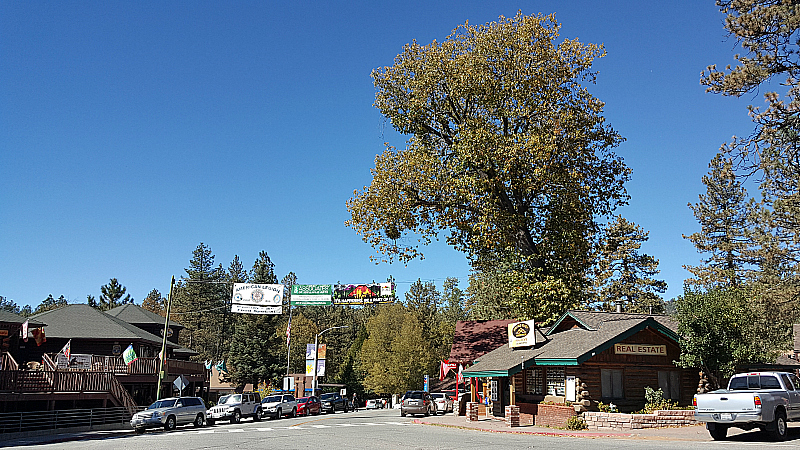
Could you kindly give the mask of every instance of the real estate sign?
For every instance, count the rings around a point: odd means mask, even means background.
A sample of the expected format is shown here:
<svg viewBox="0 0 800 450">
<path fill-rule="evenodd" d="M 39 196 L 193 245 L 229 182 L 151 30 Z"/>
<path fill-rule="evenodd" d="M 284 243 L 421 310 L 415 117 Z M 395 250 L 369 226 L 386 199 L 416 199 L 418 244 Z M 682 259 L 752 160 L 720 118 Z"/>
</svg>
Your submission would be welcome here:
<svg viewBox="0 0 800 450">
<path fill-rule="evenodd" d="M 280 284 L 258 284 L 234 283 L 232 299 L 232 307 L 231 311 L 236 313 L 257 314 L 281 314 L 284 289 L 284 285 Z"/>
<path fill-rule="evenodd" d="M 614 354 L 633 355 L 644 355 L 663 356 L 667 356 L 667 352 L 666 345 L 631 344 L 618 343 L 614 345 Z"/>
<path fill-rule="evenodd" d="M 291 304 L 297 306 L 314 306 L 319 305 L 328 306 L 332 304 L 333 287 L 329 284 L 325 285 L 292 285 L 291 292 Z"/>
<path fill-rule="evenodd" d="M 333 305 L 360 305 L 386 303 L 392 303 L 396 300 L 395 287 L 394 283 L 373 283 L 371 284 L 338 284 L 334 286 L 333 301 Z"/>
<path fill-rule="evenodd" d="M 509 347 L 512 348 L 532 346 L 536 344 L 535 339 L 535 328 L 534 320 L 525 321 L 508 324 L 508 337 Z"/>
</svg>

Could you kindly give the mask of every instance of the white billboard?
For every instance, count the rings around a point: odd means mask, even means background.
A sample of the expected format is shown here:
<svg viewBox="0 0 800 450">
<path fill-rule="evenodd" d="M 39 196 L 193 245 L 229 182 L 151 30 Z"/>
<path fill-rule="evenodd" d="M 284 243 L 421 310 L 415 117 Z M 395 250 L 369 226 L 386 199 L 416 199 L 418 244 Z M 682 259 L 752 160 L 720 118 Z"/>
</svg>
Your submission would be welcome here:
<svg viewBox="0 0 800 450">
<path fill-rule="evenodd" d="M 284 285 L 280 284 L 260 284 L 234 283 L 231 311 L 236 313 L 259 314 L 282 314 L 282 308 L 284 289 Z"/>
</svg>

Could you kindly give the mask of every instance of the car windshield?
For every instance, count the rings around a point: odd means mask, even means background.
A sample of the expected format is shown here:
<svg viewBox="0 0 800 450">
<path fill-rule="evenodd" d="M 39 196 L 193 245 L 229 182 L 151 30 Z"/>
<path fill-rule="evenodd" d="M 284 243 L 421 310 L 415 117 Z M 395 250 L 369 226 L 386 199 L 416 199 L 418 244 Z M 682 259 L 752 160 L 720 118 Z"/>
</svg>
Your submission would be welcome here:
<svg viewBox="0 0 800 450">
<path fill-rule="evenodd" d="M 421 392 L 412 392 L 408 394 L 406 398 L 413 399 L 423 399 L 423 393 Z"/>
<path fill-rule="evenodd" d="M 220 404 L 229 404 L 240 403 L 241 401 L 241 395 L 236 394 L 238 395 L 233 395 L 225 396 L 220 399 Z"/>
<path fill-rule="evenodd" d="M 163 408 L 174 407 L 177 400 L 178 399 L 163 399 L 165 400 L 160 400 L 155 402 L 149 406 L 148 407 L 147 409 L 154 409 Z"/>
<path fill-rule="evenodd" d="M 297 403 L 305 403 L 309 401 L 309 397 L 303 397 L 301 398 L 296 399 Z"/>
<path fill-rule="evenodd" d="M 330 393 L 326 394 L 323 394 L 319 397 L 323 400 L 329 400 L 334 399 L 335 395 L 336 394 Z"/>
<path fill-rule="evenodd" d="M 265 403 L 280 402 L 282 401 L 282 397 L 279 395 L 273 395 L 275 396 L 270 396 L 265 398 L 263 401 Z"/>
<path fill-rule="evenodd" d="M 445 395 L 441 393 L 435 393 L 431 394 L 431 396 L 436 399 L 444 399 L 445 397 Z"/>
</svg>

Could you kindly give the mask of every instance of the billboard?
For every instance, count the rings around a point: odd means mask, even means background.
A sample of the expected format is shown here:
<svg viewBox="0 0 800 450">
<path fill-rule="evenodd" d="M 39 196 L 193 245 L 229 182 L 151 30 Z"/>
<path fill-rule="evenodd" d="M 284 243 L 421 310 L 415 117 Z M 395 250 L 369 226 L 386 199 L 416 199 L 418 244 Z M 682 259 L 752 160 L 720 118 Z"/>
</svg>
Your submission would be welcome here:
<svg viewBox="0 0 800 450">
<path fill-rule="evenodd" d="M 325 374 L 326 360 L 321 359 L 317 361 L 317 376 L 324 376 Z M 312 359 L 310 360 L 306 360 L 306 376 L 314 376 L 314 360 Z"/>
<path fill-rule="evenodd" d="M 331 305 L 331 300 L 333 292 L 332 285 L 329 284 L 325 285 L 292 285 L 291 292 L 291 304 L 297 306 L 309 306 L 322 305 L 327 306 Z"/>
<path fill-rule="evenodd" d="M 360 305 L 384 303 L 390 303 L 394 302 L 396 298 L 395 291 L 395 285 L 392 283 L 373 283 L 371 284 L 340 284 L 334 285 L 333 300 L 333 305 Z"/>
<path fill-rule="evenodd" d="M 528 320 L 530 321 L 519 322 L 508 324 L 508 337 L 509 347 L 512 348 L 532 346 L 536 344 L 535 337 L 535 325 L 534 320 Z"/>
<path fill-rule="evenodd" d="M 234 283 L 232 298 L 232 307 L 231 311 L 236 313 L 259 314 L 281 314 L 284 289 L 284 285 L 280 284 L 258 284 Z"/>
</svg>

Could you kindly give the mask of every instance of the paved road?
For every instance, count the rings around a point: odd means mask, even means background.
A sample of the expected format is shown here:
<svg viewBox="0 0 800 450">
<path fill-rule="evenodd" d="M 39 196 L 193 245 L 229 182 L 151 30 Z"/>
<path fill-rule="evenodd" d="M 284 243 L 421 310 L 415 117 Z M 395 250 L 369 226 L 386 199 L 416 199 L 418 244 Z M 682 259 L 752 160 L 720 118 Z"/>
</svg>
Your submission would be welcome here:
<svg viewBox="0 0 800 450">
<path fill-rule="evenodd" d="M 401 418 L 395 409 L 356 412 L 257 422 L 247 420 L 237 425 L 223 424 L 198 429 L 190 426 L 168 433 L 157 429 L 138 436 L 127 430 L 54 436 L 46 439 L 33 439 L 17 442 L 5 442 L 1 444 L 20 448 L 65 449 L 111 449 L 116 450 L 139 449 L 259 449 L 269 448 L 280 449 L 446 449 L 485 450 L 489 448 L 527 449 L 538 448 L 581 449 L 613 448 L 628 449 L 648 448 L 661 449 L 707 449 L 800 448 L 800 435 L 795 434 L 790 441 L 782 443 L 764 443 L 754 435 L 724 442 L 702 441 L 677 441 L 660 438 L 586 438 L 541 436 L 490 432 L 439 426 L 416 424 L 409 418 Z"/>
</svg>

